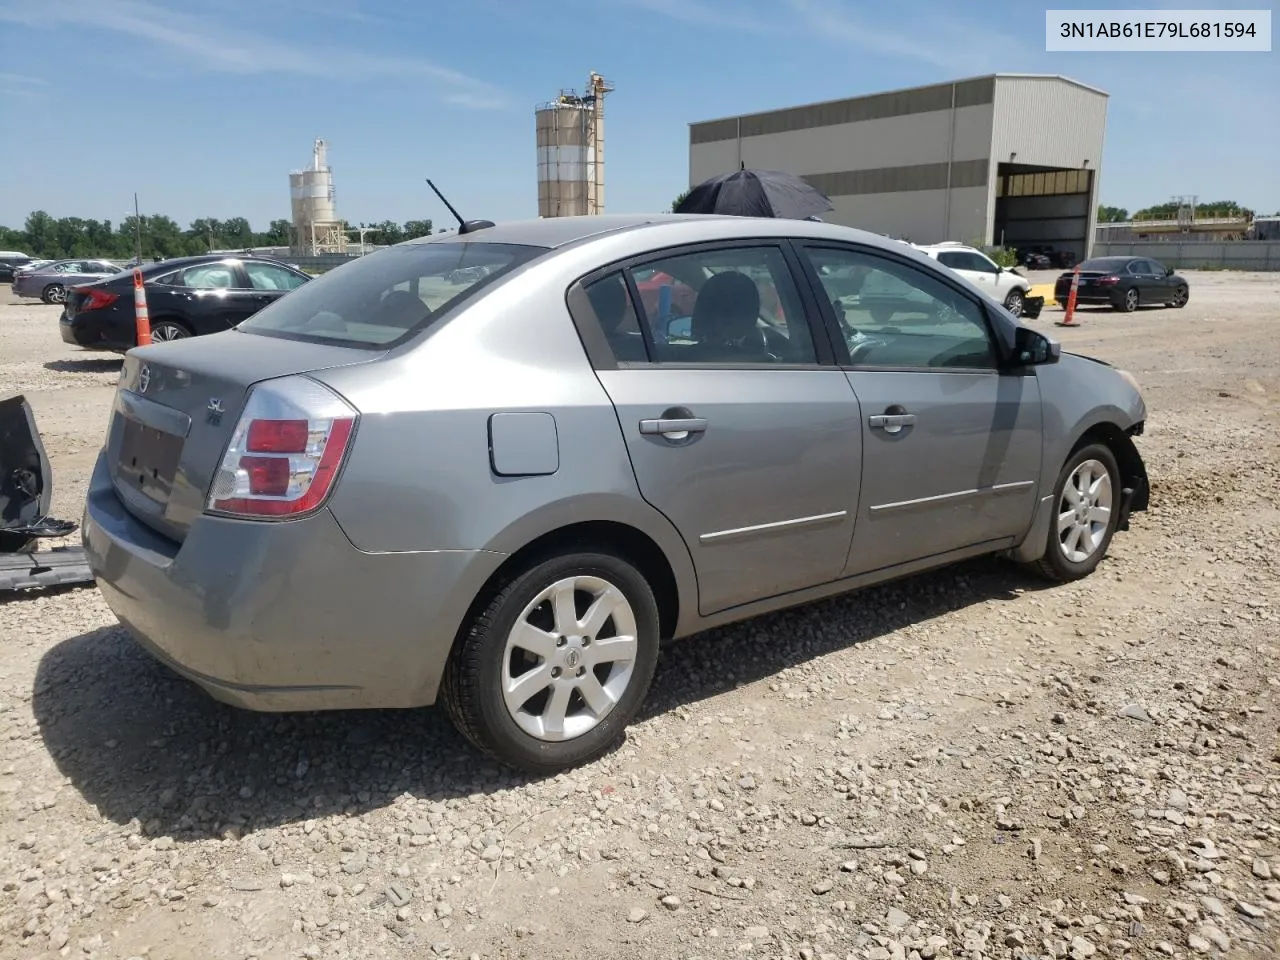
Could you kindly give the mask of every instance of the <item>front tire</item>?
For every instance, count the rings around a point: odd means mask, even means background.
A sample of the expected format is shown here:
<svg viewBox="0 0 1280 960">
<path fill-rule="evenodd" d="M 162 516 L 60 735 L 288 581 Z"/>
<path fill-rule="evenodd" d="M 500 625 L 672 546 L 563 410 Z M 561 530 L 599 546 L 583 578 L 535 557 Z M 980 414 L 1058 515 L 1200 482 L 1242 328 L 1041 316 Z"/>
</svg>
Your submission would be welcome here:
<svg viewBox="0 0 1280 960">
<path fill-rule="evenodd" d="M 41 300 L 47 304 L 60 304 L 65 302 L 66 298 L 66 289 L 60 284 L 54 283 L 46 286 L 41 293 Z"/>
<path fill-rule="evenodd" d="M 1037 571 L 1049 580 L 1060 582 L 1078 580 L 1091 574 L 1104 558 L 1118 523 L 1122 493 L 1119 467 L 1113 452 L 1103 443 L 1091 443 L 1074 452 L 1063 465 L 1054 487 L 1053 498 L 1054 508 L 1044 554 L 1036 563 Z"/>
<path fill-rule="evenodd" d="M 653 590 L 640 572 L 625 560 L 605 553 L 576 552 L 543 559 L 512 578 L 487 600 L 463 633 L 446 666 L 442 694 L 444 706 L 455 726 L 474 746 L 501 763 L 534 775 L 552 774 L 595 760 L 619 742 L 648 692 L 657 661 L 660 620 Z"/>
<path fill-rule="evenodd" d="M 1018 289 L 1013 289 L 1007 296 L 1004 302 L 1005 307 L 1016 319 L 1022 316 L 1024 305 L 1024 295 L 1022 291 Z"/>
<path fill-rule="evenodd" d="M 1171 305 L 1176 308 L 1180 308 L 1185 307 L 1189 299 L 1189 291 L 1187 287 L 1180 285 L 1175 290 Z"/>
</svg>

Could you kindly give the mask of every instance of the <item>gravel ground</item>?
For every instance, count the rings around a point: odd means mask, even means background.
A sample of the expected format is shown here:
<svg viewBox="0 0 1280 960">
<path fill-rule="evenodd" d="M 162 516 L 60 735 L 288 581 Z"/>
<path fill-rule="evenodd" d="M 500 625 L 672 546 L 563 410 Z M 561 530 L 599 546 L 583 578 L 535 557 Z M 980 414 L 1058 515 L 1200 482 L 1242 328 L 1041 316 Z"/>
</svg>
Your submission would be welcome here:
<svg viewBox="0 0 1280 960">
<path fill-rule="evenodd" d="M 572 774 L 530 783 L 478 761 L 436 711 L 259 716 L 218 705 L 135 648 L 92 588 L 0 602 L 0 957 L 336 957 L 969 958 L 1275 956 L 1280 926 L 1280 668 L 1277 577 L 1280 360 L 1280 275 L 1191 273 L 1192 301 L 1183 311 L 1082 311 L 1080 330 L 1058 330 L 1052 308 L 1038 322 L 1069 346 L 1127 367 L 1142 383 L 1152 415 L 1140 444 L 1153 479 L 1153 504 L 1088 581 L 1051 589 L 1003 561 L 979 561 L 710 633 L 664 651 L 649 706 L 617 753 Z M 118 363 L 63 346 L 56 335 L 56 308 L 0 300 L 0 396 L 22 391 L 32 400 L 56 474 L 56 515 L 77 519 L 86 477 L 101 438 Z"/>
</svg>

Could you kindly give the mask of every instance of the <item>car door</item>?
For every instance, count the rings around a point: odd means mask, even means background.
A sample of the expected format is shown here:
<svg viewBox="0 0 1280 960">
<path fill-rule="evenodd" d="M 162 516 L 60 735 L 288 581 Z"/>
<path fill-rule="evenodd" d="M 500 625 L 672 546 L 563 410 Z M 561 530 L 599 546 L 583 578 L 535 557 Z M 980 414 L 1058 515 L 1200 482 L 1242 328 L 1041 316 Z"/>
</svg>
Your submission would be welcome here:
<svg viewBox="0 0 1280 960">
<path fill-rule="evenodd" d="M 700 611 L 703 615 L 838 579 L 845 565 L 858 498 L 861 446 L 857 401 L 816 318 L 817 305 L 795 280 L 793 256 L 782 243 L 770 240 L 684 247 L 608 269 L 585 279 L 571 293 L 572 310 L 587 343 L 600 380 L 614 404 L 642 497 L 670 520 L 686 542 L 696 570 Z M 681 310 L 681 287 L 687 288 L 693 302 Z"/>
<path fill-rule="evenodd" d="M 258 310 L 268 305 L 307 281 L 308 277 L 293 272 L 279 265 L 260 261 L 246 260 L 241 262 L 245 273 L 254 292 Z"/>
<path fill-rule="evenodd" d="M 205 334 L 227 329 L 248 318 L 259 308 L 254 294 L 237 261 L 212 261 L 187 267 L 168 282 L 161 281 L 148 285 L 148 298 L 155 297 L 154 305 L 149 304 L 149 311 L 154 318 L 169 315 L 186 322 L 196 334 Z"/>
<path fill-rule="evenodd" d="M 1150 292 L 1143 290 L 1143 300 L 1148 303 L 1159 303 L 1168 301 L 1171 296 L 1171 286 L 1165 266 L 1156 261 L 1148 259 L 1143 261 L 1145 277 L 1144 282 Z"/>
<path fill-rule="evenodd" d="M 854 534 L 845 574 L 854 575 L 981 546 L 998 549 L 1026 533 L 1033 517 L 1042 456 L 1042 408 L 1035 372 L 1002 370 L 984 303 L 938 272 L 884 252 L 851 244 L 805 243 L 800 248 L 811 282 L 830 293 L 844 310 L 839 318 L 841 363 L 860 404 L 863 439 L 860 497 Z M 851 271 L 863 276 L 862 288 L 880 291 L 870 307 L 860 292 L 839 297 L 826 278 Z M 886 315 L 887 290 L 897 291 L 891 310 Z"/>
</svg>

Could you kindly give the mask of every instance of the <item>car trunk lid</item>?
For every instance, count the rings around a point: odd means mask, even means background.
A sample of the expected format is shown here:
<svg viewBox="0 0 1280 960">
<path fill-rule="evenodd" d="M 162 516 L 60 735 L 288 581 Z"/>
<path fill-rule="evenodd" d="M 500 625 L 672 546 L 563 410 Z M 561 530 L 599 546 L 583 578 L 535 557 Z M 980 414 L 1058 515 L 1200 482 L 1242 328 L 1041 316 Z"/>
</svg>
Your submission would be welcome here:
<svg viewBox="0 0 1280 960">
<path fill-rule="evenodd" d="M 208 491 L 252 386 L 263 380 L 374 361 L 385 352 L 293 341 L 230 331 L 210 336 L 168 342 L 133 350 L 126 356 L 110 418 L 105 453 L 116 493 L 130 513 L 159 533 L 180 543 L 205 506 Z"/>
</svg>

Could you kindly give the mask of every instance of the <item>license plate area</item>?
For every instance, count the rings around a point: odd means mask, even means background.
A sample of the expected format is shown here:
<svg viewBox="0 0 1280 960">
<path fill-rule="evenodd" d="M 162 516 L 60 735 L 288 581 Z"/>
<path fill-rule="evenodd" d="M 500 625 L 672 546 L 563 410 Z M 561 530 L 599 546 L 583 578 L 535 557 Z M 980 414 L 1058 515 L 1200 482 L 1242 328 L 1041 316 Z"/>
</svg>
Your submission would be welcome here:
<svg viewBox="0 0 1280 960">
<path fill-rule="evenodd" d="M 165 504 L 170 497 L 183 445 L 183 438 L 154 428 L 128 417 L 123 417 L 117 466 L 117 481 L 157 503 Z"/>
</svg>

